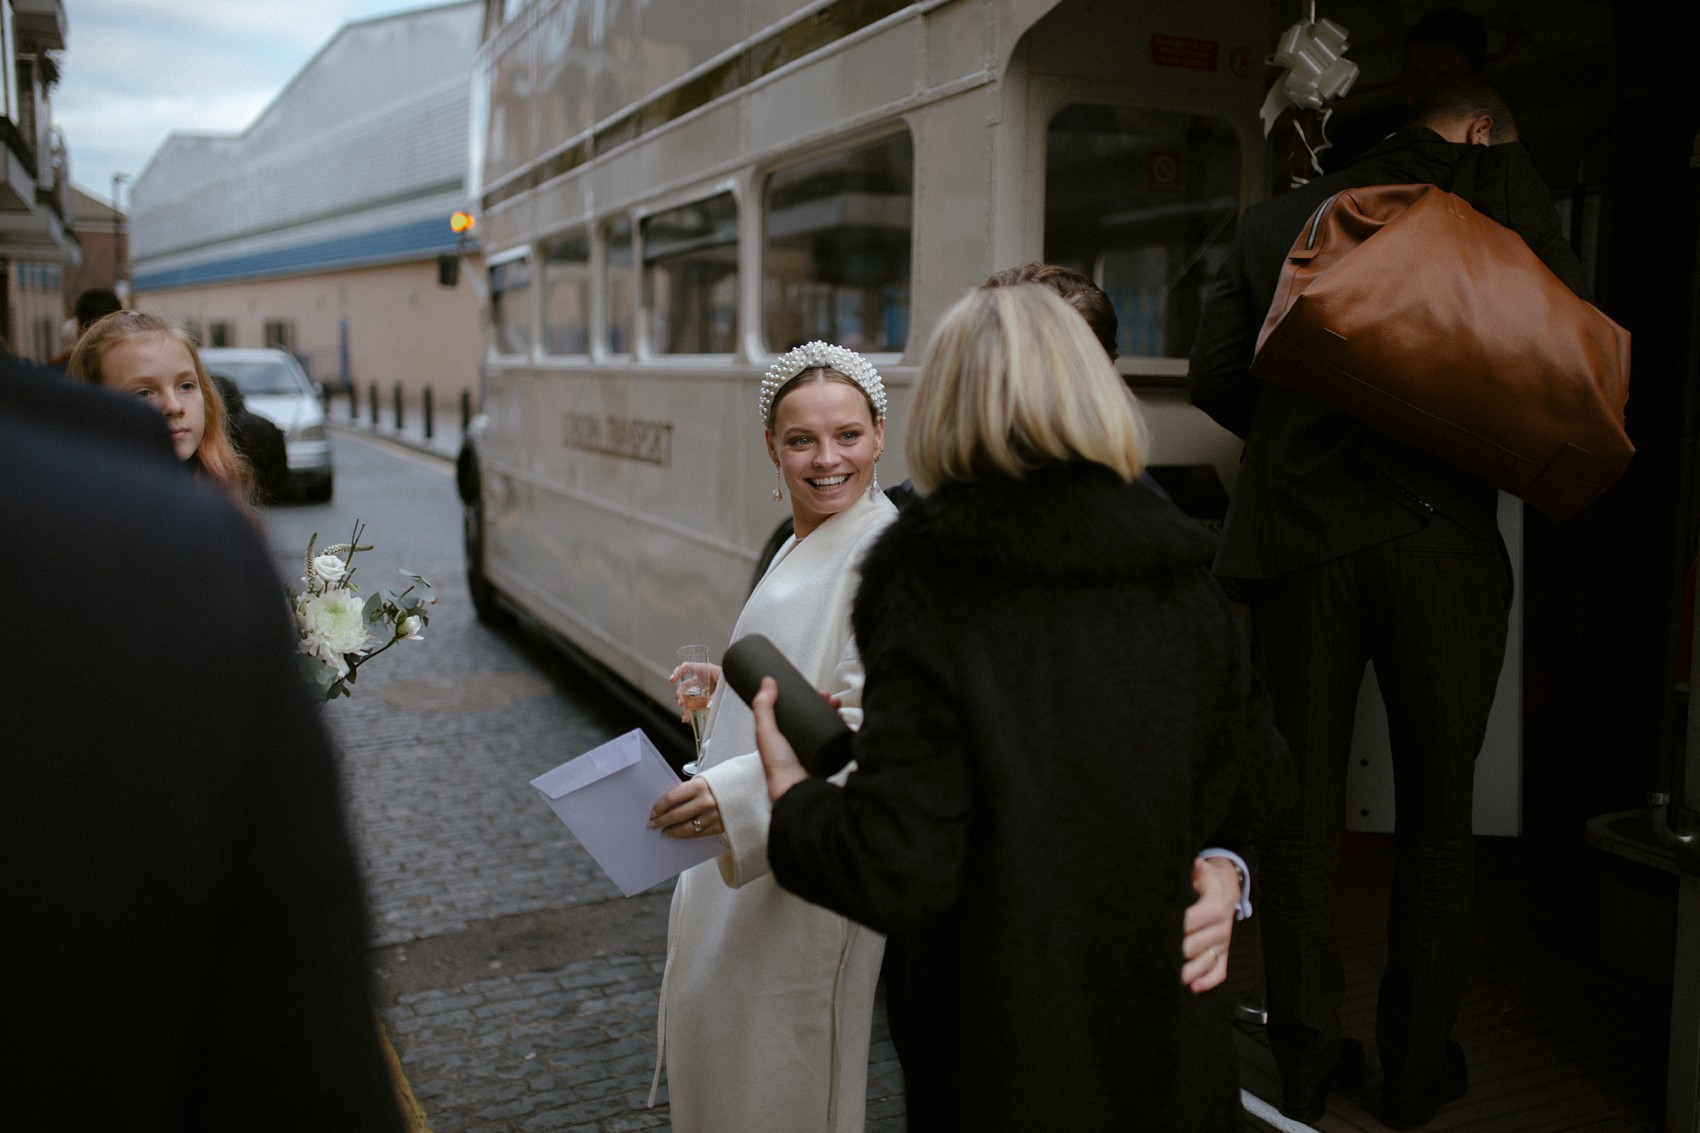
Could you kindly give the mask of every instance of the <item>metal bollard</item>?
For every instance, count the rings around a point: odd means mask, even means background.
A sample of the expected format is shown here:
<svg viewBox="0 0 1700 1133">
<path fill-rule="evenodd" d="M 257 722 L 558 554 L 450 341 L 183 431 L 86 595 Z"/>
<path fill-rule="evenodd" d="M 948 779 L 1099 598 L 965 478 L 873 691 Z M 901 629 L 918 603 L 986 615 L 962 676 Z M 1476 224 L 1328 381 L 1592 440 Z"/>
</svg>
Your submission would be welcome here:
<svg viewBox="0 0 1700 1133">
<path fill-rule="evenodd" d="M 460 394 L 461 423 L 463 436 L 468 431 L 472 414 L 471 409 L 471 398 L 469 390 L 463 389 Z"/>
<path fill-rule="evenodd" d="M 393 391 L 394 413 L 394 428 L 398 433 L 403 429 L 403 392 L 401 382 L 396 382 Z"/>
<path fill-rule="evenodd" d="M 370 418 L 370 425 L 374 430 L 378 426 L 379 418 L 379 391 L 376 382 L 370 384 L 369 412 Z"/>
<path fill-rule="evenodd" d="M 432 439 L 434 434 L 433 405 L 432 388 L 428 385 L 424 388 L 422 405 L 423 413 L 423 434 L 426 440 Z"/>
<path fill-rule="evenodd" d="M 350 379 L 347 390 L 349 409 L 349 420 L 351 424 L 357 424 L 359 417 L 359 398 L 357 384 Z"/>
</svg>

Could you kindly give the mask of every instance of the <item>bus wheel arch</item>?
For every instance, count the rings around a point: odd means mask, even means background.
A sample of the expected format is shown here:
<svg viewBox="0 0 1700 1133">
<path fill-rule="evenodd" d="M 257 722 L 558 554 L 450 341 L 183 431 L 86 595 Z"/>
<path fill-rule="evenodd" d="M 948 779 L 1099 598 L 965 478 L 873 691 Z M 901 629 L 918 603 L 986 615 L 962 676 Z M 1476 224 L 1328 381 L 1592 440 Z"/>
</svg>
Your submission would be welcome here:
<svg viewBox="0 0 1700 1133">
<path fill-rule="evenodd" d="M 458 457 L 456 470 L 457 488 L 463 504 L 463 546 L 465 558 L 465 573 L 472 606 L 479 621 L 487 625 L 496 626 L 508 624 L 512 617 L 499 599 L 497 590 L 485 572 L 485 519 L 481 473 L 476 454 L 471 445 L 463 445 Z"/>
</svg>

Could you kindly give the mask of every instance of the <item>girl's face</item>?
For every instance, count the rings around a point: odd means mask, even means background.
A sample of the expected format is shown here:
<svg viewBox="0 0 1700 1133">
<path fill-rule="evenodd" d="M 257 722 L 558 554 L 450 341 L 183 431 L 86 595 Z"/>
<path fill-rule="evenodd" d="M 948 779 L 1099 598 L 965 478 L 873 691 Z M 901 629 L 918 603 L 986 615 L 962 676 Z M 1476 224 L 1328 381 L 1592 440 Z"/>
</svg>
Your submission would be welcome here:
<svg viewBox="0 0 1700 1133">
<path fill-rule="evenodd" d="M 107 350 L 100 364 L 101 385 L 134 396 L 159 410 L 166 419 L 178 460 L 188 460 L 199 448 L 205 430 L 205 408 L 193 358 L 185 345 L 169 336 L 151 334 L 126 340 Z"/>
<path fill-rule="evenodd" d="M 883 422 L 874 422 L 868 402 L 858 387 L 840 380 L 824 380 L 807 383 L 787 394 L 776 406 L 773 429 L 764 434 L 770 455 L 779 466 L 791 498 L 795 530 L 800 539 L 831 516 L 850 507 L 869 487 L 875 462 L 883 448 Z"/>
</svg>

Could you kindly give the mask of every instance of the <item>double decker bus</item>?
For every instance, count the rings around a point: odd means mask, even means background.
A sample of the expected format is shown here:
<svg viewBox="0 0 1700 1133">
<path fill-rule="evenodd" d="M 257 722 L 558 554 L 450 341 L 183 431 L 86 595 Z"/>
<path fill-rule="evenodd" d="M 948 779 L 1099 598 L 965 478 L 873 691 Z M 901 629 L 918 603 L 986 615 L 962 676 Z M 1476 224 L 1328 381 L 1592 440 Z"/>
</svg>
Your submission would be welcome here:
<svg viewBox="0 0 1700 1133">
<path fill-rule="evenodd" d="M 1334 125 L 1395 109 L 1403 27 L 1430 4 L 1268 0 L 489 0 L 474 82 L 472 193 L 488 287 L 479 417 L 460 462 L 468 578 L 481 616 L 523 616 L 614 687 L 650 706 L 672 706 L 666 676 L 684 642 L 724 643 L 785 509 L 774 504 L 755 408 L 758 379 L 778 353 L 817 337 L 859 350 L 879 367 L 891 393 L 884 478 L 900 480 L 906 412 L 927 336 L 946 308 L 995 270 L 1038 259 L 1088 272 L 1112 298 L 1121 321 L 1119 368 L 1146 406 L 1155 473 L 1183 507 L 1209 522 L 1232 491 L 1240 444 L 1188 404 L 1183 382 L 1204 286 L 1225 253 L 1241 209 L 1288 184 L 1295 133 L 1284 119 L 1267 137 L 1259 113 L 1274 73 L 1265 62 L 1284 27 L 1321 15 L 1348 29 L 1363 74 Z M 1576 520 L 1552 526 L 1504 496 L 1501 526 L 1518 566 L 1513 632 L 1477 786 L 1477 831 L 1493 845 L 1485 866 L 1527 879 L 1529 925 L 1650 1001 L 1656 1022 L 1635 1025 L 1636 1051 L 1662 1069 L 1657 1090 L 1606 1075 L 1598 1112 L 1693 1132 L 1700 1083 L 1700 906 L 1694 833 L 1700 799 L 1684 647 L 1695 631 L 1682 580 L 1694 549 L 1695 311 L 1697 71 L 1679 49 L 1700 27 L 1694 12 L 1585 0 L 1475 4 L 1491 28 L 1489 78 L 1509 97 L 1605 310 L 1636 334 L 1629 431 L 1642 451 L 1624 482 Z M 1346 821 L 1370 839 L 1391 824 L 1391 772 L 1373 679 L 1367 679 Z M 1531 1081 L 1562 1080 L 1560 1066 L 1529 1065 Z M 1609 1058 L 1577 1047 L 1590 1077 Z M 1257 1090 L 1257 1053 L 1247 1048 L 1247 1081 Z"/>
</svg>

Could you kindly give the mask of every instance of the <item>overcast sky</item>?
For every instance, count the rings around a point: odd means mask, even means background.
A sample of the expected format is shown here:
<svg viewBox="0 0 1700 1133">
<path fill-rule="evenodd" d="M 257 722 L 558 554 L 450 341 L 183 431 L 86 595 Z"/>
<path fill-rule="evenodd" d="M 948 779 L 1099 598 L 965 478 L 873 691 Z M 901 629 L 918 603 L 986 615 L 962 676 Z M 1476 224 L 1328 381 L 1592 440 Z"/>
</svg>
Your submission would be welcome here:
<svg viewBox="0 0 1700 1133">
<path fill-rule="evenodd" d="M 61 81 L 53 96 L 54 119 L 70 146 L 72 181 L 94 196 L 110 200 L 113 173 L 126 173 L 132 182 L 171 131 L 241 132 L 344 24 L 394 12 L 436 6 L 441 0 L 64 0 L 67 20 L 66 50 L 60 53 Z"/>
</svg>

